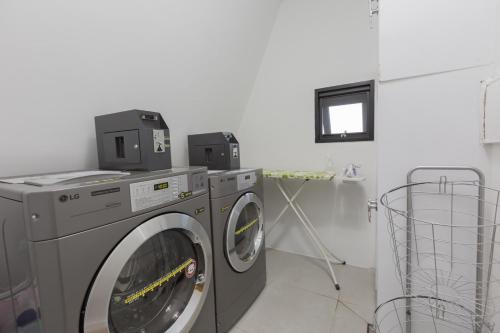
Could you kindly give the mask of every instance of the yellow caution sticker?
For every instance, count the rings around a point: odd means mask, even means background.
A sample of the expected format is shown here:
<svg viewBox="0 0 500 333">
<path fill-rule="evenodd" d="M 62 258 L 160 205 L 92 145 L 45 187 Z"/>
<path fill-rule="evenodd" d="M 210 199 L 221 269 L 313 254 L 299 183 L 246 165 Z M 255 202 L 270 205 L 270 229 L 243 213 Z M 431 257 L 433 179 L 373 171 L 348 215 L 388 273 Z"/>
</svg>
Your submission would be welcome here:
<svg viewBox="0 0 500 333">
<path fill-rule="evenodd" d="M 202 207 L 195 209 L 195 215 L 199 215 L 205 212 L 206 208 L 205 210 L 205 207 Z"/>
<path fill-rule="evenodd" d="M 124 303 L 129 305 L 141 297 L 143 297 L 147 294 L 153 291 L 167 282 L 177 275 L 182 272 L 188 267 L 196 262 L 191 258 L 187 260 L 187 261 L 180 265 L 172 271 L 138 291 L 130 295 L 125 299 Z"/>
<path fill-rule="evenodd" d="M 189 192 L 182 192 L 179 194 L 179 198 L 182 199 L 188 198 L 192 196 L 193 192 L 192 194 L 192 191 L 187 191 Z"/>
<path fill-rule="evenodd" d="M 238 229 L 235 233 L 236 237 L 237 236 L 241 234 L 249 229 L 258 222 L 258 218 L 253 220 L 244 226 Z"/>
<path fill-rule="evenodd" d="M 229 210 L 231 207 L 232 206 L 228 205 L 227 206 L 220 208 L 220 213 L 222 214 Z"/>
</svg>

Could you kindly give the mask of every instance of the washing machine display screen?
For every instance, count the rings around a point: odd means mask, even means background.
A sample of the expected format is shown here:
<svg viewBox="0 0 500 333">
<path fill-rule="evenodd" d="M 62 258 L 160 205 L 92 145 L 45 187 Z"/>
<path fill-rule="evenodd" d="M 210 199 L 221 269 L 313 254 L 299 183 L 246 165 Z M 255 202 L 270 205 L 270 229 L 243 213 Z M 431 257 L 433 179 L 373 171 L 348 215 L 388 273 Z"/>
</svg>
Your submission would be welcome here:
<svg viewBox="0 0 500 333">
<path fill-rule="evenodd" d="M 237 222 L 235 232 L 235 249 L 240 259 L 244 261 L 249 260 L 258 249 L 255 248 L 255 238 L 257 237 L 259 230 L 259 207 L 254 203 L 249 203 L 242 210 Z"/>
<path fill-rule="evenodd" d="M 164 183 L 160 183 L 154 184 L 154 189 L 155 191 L 167 189 L 169 188 L 169 183 L 167 182 L 162 182 Z"/>
<path fill-rule="evenodd" d="M 138 248 L 122 269 L 114 287 L 109 306 L 109 323 L 110 331 L 115 333 L 150 332 L 164 332 L 173 324 L 183 311 L 188 303 L 194 290 L 198 268 L 197 251 L 190 239 L 182 231 L 174 230 L 167 230 L 152 237 Z"/>
</svg>

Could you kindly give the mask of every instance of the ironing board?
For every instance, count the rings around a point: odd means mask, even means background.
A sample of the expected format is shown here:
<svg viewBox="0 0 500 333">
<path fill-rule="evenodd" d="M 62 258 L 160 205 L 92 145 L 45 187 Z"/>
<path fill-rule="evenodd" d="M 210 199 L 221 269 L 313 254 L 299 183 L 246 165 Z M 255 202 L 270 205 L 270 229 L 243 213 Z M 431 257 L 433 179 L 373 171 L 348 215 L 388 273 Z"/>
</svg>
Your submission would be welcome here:
<svg viewBox="0 0 500 333">
<path fill-rule="evenodd" d="M 296 200 L 307 182 L 311 180 L 324 181 L 333 181 L 335 177 L 335 172 L 319 171 L 301 171 L 279 170 L 265 170 L 263 172 L 263 176 L 273 180 L 283 196 L 286 200 L 286 204 L 266 232 L 269 235 L 272 230 L 280 221 L 280 219 L 290 206 L 292 209 L 307 232 L 307 233 L 320 252 L 328 267 L 329 272 L 336 289 L 339 291 L 340 287 L 331 264 L 345 264 L 346 262 L 340 259 L 330 251 L 322 241 L 317 231 L 304 211 Z M 301 180 L 301 184 L 295 193 L 291 193 L 285 186 L 284 181 L 290 179 Z"/>
</svg>

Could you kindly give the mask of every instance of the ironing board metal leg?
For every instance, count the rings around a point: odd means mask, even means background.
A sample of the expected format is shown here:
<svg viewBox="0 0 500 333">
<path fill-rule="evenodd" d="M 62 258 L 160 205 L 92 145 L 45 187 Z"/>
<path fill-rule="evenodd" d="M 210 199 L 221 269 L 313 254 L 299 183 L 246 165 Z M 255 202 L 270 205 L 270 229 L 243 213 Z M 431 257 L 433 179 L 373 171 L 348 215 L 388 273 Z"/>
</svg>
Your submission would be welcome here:
<svg viewBox="0 0 500 333">
<path fill-rule="evenodd" d="M 316 229 L 298 202 L 293 198 L 297 197 L 295 195 L 289 200 L 292 201 L 297 209 L 301 214 L 305 221 L 308 225 L 310 229 L 314 234 L 318 242 L 325 250 L 330 256 L 330 258 L 335 260 L 336 262 L 333 264 L 341 264 L 345 265 L 347 263 L 346 262 L 338 257 L 331 251 L 328 248 L 321 239 L 321 238 Z M 281 183 L 283 190 L 288 197 L 290 197 L 290 193 L 291 193 L 284 183 Z"/>
<path fill-rule="evenodd" d="M 337 280 L 329 258 L 326 252 L 327 251 L 320 240 L 316 237 L 317 233 L 315 230 L 314 232 L 310 229 L 314 229 L 314 227 L 310 226 L 304 219 L 296 207 L 295 204 L 287 194 L 285 190 L 282 185 L 281 181 L 279 179 L 276 183 L 282 194 L 285 198 L 287 200 L 288 204 L 292 209 L 295 213 L 304 227 L 311 239 L 321 252 L 322 256 L 326 263 L 332 279 L 334 283 L 336 289 L 339 290 L 340 288 L 339 284 Z"/>
<path fill-rule="evenodd" d="M 281 211 L 275 219 L 269 228 L 267 229 L 266 234 L 269 235 L 274 228 L 280 221 L 281 218 L 288 209 L 290 205 L 288 200 L 287 202 Z M 304 187 L 306 180 L 304 180 L 299 187 L 296 192 L 291 198 L 290 200 L 293 201 L 296 199 Z M 275 179 L 276 183 L 279 189 L 279 179 Z"/>
</svg>

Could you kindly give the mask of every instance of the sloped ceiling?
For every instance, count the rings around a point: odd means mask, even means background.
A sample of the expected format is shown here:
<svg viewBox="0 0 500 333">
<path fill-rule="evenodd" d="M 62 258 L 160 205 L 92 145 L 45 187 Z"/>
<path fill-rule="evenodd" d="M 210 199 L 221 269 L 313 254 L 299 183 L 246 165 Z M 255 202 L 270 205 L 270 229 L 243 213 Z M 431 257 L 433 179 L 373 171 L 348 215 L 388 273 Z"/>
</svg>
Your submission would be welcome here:
<svg viewBox="0 0 500 333">
<path fill-rule="evenodd" d="M 187 164 L 186 135 L 194 132 L 220 130 L 236 130 L 254 82 L 280 2 L 279 0 L 194 0 L 190 1 L 158 0 L 97 0 L 75 1 L 60 0 L 30 1 L 6 0 L 0 3 L 0 105 L 2 117 L 0 124 L 0 176 L 39 172 L 97 167 L 93 115 L 138 108 L 162 112 L 171 130 L 173 145 L 173 163 L 177 165 Z"/>
</svg>

